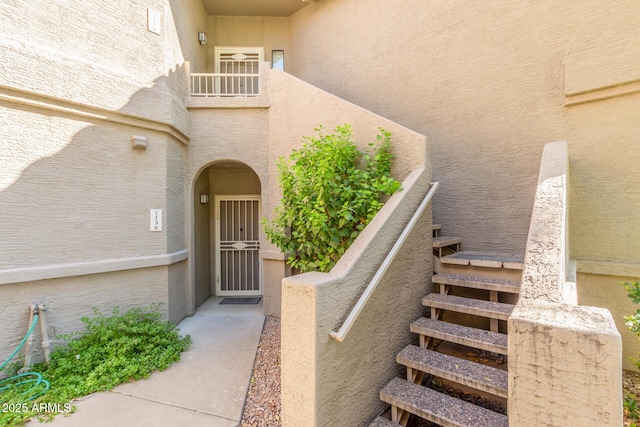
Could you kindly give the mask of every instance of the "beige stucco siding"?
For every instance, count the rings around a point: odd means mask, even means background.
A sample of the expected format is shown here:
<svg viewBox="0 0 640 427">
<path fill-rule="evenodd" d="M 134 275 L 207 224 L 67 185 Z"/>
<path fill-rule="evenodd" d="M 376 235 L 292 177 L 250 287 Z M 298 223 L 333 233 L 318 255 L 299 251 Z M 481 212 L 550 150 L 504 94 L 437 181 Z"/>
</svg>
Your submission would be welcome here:
<svg viewBox="0 0 640 427">
<path fill-rule="evenodd" d="M 333 426 L 342 425 L 365 426 L 387 406 L 379 398 L 379 391 L 389 380 L 400 373 L 395 356 L 400 349 L 418 338 L 408 330 L 409 323 L 419 317 L 422 310 L 421 297 L 431 291 L 432 259 L 431 246 L 431 210 L 428 205 L 391 263 L 342 342 L 333 339 L 329 334 L 339 329 L 369 283 L 376 267 L 381 264 L 428 190 L 430 177 L 428 167 L 414 172 L 404 181 L 404 190 L 393 195 L 344 255 L 330 273 L 311 272 L 283 279 L 282 290 L 282 362 L 283 424 L 287 426 Z M 424 261 L 416 264 L 416 258 Z"/>
<path fill-rule="evenodd" d="M 197 18 L 192 10 L 202 10 L 202 5 L 195 0 L 184 2 L 154 0 L 150 1 L 110 2 L 71 2 L 53 3 L 43 1 L 9 4 L 5 2 L 0 8 L 0 15 L 5 17 L 0 45 L 5 66 L 0 70 L 0 84 L 15 88 L 98 107 L 116 110 L 173 124 L 184 132 L 188 126 L 188 117 L 178 98 L 171 94 L 186 82 L 180 66 L 185 58 L 197 63 L 203 62 L 207 51 L 198 48 L 196 28 L 204 25 L 205 18 L 201 15 Z M 162 17 L 160 35 L 147 30 L 147 8 L 160 12 Z M 113 39 L 114 34 L 122 35 L 126 43 Z M 172 22 L 172 11 L 177 11 L 178 22 Z M 64 28 L 64 31 L 51 31 L 51 28 Z"/>
<path fill-rule="evenodd" d="M 637 355 L 637 339 L 624 330 L 619 291 L 606 291 L 618 285 L 615 276 L 640 277 L 640 176 L 636 172 L 640 161 L 638 117 L 640 113 L 640 61 L 638 53 L 640 3 L 630 1 L 604 3 L 593 0 L 560 3 L 552 1 L 433 2 L 394 0 L 323 0 L 303 9 L 291 17 L 291 72 L 306 81 L 426 135 L 431 143 L 433 179 L 442 182 L 433 204 L 434 221 L 443 223 L 442 234 L 463 237 L 463 249 L 523 253 L 533 204 L 536 175 L 544 142 L 567 140 L 571 165 L 569 241 L 570 258 L 580 260 L 585 267 L 577 282 L 581 303 L 610 309 L 624 340 L 624 359 Z"/>
<path fill-rule="evenodd" d="M 573 170 L 572 177 L 571 220 L 572 224 L 571 243 L 573 258 L 580 259 L 634 263 L 640 277 L 640 176 L 637 172 L 640 164 L 640 128 L 637 121 L 640 116 L 640 94 L 634 94 L 570 106 L 568 110 L 568 117 L 574 139 L 570 146 Z"/>
<path fill-rule="evenodd" d="M 188 174 L 195 179 L 205 168 L 216 161 L 229 160 L 243 163 L 250 167 L 257 175 L 261 184 L 267 181 L 268 128 L 269 128 L 267 109 L 192 109 L 191 115 L 192 130 L 188 156 Z"/>
<path fill-rule="evenodd" d="M 197 31 L 207 25 L 201 1 L 154 0 L 71 2 L 3 2 L 0 7 L 0 139 L 0 304 L 1 322 L 12 334 L 0 344 L 0 359 L 16 346 L 28 319 L 28 304 L 41 303 L 49 305 L 50 328 L 58 334 L 78 329 L 80 316 L 91 314 L 92 306 L 107 312 L 116 304 L 123 309 L 156 301 L 164 303 L 162 310 L 173 321 L 179 321 L 193 309 L 189 278 L 185 207 L 185 170 L 190 121 L 183 97 L 187 90 L 183 62 L 204 63 L 207 51 L 197 43 Z M 163 232 L 150 232 L 150 208 L 163 210 Z M 147 8 L 160 13 L 160 35 L 147 30 Z M 131 136 L 146 138 L 147 149 L 132 149 Z"/>
<path fill-rule="evenodd" d="M 627 295 L 628 293 L 620 283 L 634 280 L 633 278 L 625 277 L 587 274 L 579 273 L 577 279 L 580 286 L 578 286 L 578 301 L 580 305 L 584 305 L 602 307 L 606 307 L 611 313 L 621 337 L 625 355 L 622 360 L 623 369 L 637 370 L 636 364 L 630 358 L 637 358 L 640 353 L 640 342 L 637 336 L 626 327 L 624 317 L 634 314 L 638 308 Z"/>
<path fill-rule="evenodd" d="M 277 189 L 277 164 L 280 157 L 288 158 L 292 149 L 302 147 L 304 136 L 317 136 L 316 128 L 322 125 L 324 133 L 329 134 L 338 126 L 348 124 L 352 126 L 354 140 L 361 150 L 367 149 L 369 143 L 375 143 L 380 127 L 392 133 L 391 151 L 393 155 L 392 174 L 397 180 L 402 180 L 408 176 L 410 172 L 428 164 L 427 156 L 428 150 L 423 136 L 413 131 L 346 101 L 285 73 L 274 70 L 269 75 L 269 97 L 271 104 L 269 111 L 269 149 L 270 185 Z"/>
<path fill-rule="evenodd" d="M 207 211 L 208 219 L 206 225 L 201 206 L 198 200 L 194 200 L 196 216 L 194 221 L 190 221 L 191 211 L 186 215 L 190 222 L 191 249 L 195 254 L 198 266 L 192 265 L 192 276 L 196 278 L 196 292 L 204 292 L 204 279 L 209 281 L 209 293 L 215 293 L 215 230 L 216 225 L 214 199 L 215 194 L 257 194 L 262 197 L 263 205 L 269 194 L 267 189 L 268 115 L 267 110 L 261 108 L 239 109 L 211 108 L 190 110 L 192 127 L 191 141 L 187 157 L 187 167 L 189 179 L 191 183 L 187 193 L 196 198 L 206 189 L 209 195 L 209 202 Z M 207 168 L 219 161 L 231 161 L 243 163 L 251 169 L 224 170 Z M 272 275 L 263 273 L 263 288 L 277 286 L 284 275 L 279 275 L 273 280 L 269 280 Z M 201 250 L 207 244 L 209 249 Z M 207 180 L 206 186 L 200 181 Z M 205 266 L 208 271 L 203 273 Z"/>
<path fill-rule="evenodd" d="M 193 68 L 193 72 L 214 72 L 214 50 L 216 46 L 225 47 L 262 47 L 264 51 L 264 61 L 271 62 L 271 50 L 285 50 L 285 61 L 289 61 L 287 56 L 290 52 L 289 29 L 289 18 L 283 17 L 237 16 L 207 16 L 207 34 L 208 38 L 206 68 Z"/>
<path fill-rule="evenodd" d="M 22 151 L 34 155 L 33 146 L 47 154 L 24 163 L 19 173 L 0 194 L 3 217 L 0 227 L 4 249 L 0 252 L 0 265 L 4 268 L 28 267 L 62 263 L 165 253 L 167 242 L 166 233 L 149 233 L 149 208 L 166 209 L 166 197 L 167 185 L 165 181 L 166 146 L 176 143 L 164 140 L 159 133 L 146 133 L 150 146 L 146 151 L 132 150 L 130 140 L 131 130 L 120 126 L 86 123 L 63 117 L 54 117 L 4 108 L 0 114 L 14 127 L 38 130 L 27 135 L 23 132 L 16 132 L 14 136 L 27 137 L 21 141 L 15 141 L 6 161 L 15 165 L 14 158 L 20 163 Z"/>
<path fill-rule="evenodd" d="M 46 314 L 49 327 L 50 340 L 58 340 L 60 335 L 80 330 L 84 326 L 79 319 L 84 316 L 93 316 L 93 308 L 98 308 L 104 315 L 110 315 L 113 308 L 117 306 L 123 312 L 130 308 L 148 306 L 151 302 L 163 303 L 161 310 L 167 310 L 167 267 L 155 267 L 151 268 L 112 272 L 114 273 L 87 275 L 0 286 L 0 312 L 4 330 L 2 345 L 0 349 L 0 359 L 5 360 L 26 333 L 29 325 L 29 308 L 31 304 L 44 304 L 47 308 Z M 40 326 L 34 330 L 34 355 L 41 354 L 41 345 Z"/>
<path fill-rule="evenodd" d="M 640 201 L 628 191 L 639 184 L 626 165 L 638 162 L 639 150 L 632 150 L 639 134 L 630 116 L 639 114 L 637 100 L 619 98 L 595 107 L 565 107 L 565 63 L 578 47 L 596 40 L 619 41 L 639 32 L 635 18 L 640 12 L 638 2 L 552 2 L 499 1 L 488 3 L 448 2 L 327 0 L 310 5 L 291 17 L 292 73 L 311 83 L 426 135 L 432 143 L 434 178 L 443 183 L 434 203 L 434 220 L 443 223 L 443 233 L 462 236 L 465 249 L 523 252 L 532 205 L 537 167 L 544 142 L 562 139 L 569 141 L 574 166 L 577 201 L 573 234 L 581 236 L 573 245 L 576 254 L 600 251 L 597 255 L 625 259 L 638 252 L 640 227 L 629 227 L 631 211 L 638 212 Z M 606 49 L 600 49 L 590 57 L 591 75 L 611 73 Z M 626 59 L 628 69 L 638 68 L 633 43 L 621 44 L 629 49 Z M 586 241 L 583 237 L 597 224 L 599 239 Z M 574 113 L 579 108 L 601 109 L 604 115 Z M 615 236 L 616 251 L 611 254 L 604 236 Z M 600 80 L 610 84 L 620 83 L 615 79 L 600 76 Z M 601 195 L 611 188 L 613 200 Z M 609 178 L 615 168 L 619 176 Z M 568 81 L 568 87 L 581 87 Z"/>
<path fill-rule="evenodd" d="M 213 204 L 210 202 L 206 204 L 200 204 L 200 195 L 203 194 L 209 195 L 209 175 L 206 173 L 200 175 L 194 184 L 193 193 L 193 198 L 191 202 L 193 219 L 193 249 L 192 260 L 194 271 L 192 278 L 194 285 L 194 302 L 196 307 L 203 303 L 212 294 L 211 279 L 212 275 L 211 264 L 211 254 L 213 253 L 210 247 L 210 233 L 212 229 L 210 226 L 210 213 L 213 209 Z"/>
</svg>

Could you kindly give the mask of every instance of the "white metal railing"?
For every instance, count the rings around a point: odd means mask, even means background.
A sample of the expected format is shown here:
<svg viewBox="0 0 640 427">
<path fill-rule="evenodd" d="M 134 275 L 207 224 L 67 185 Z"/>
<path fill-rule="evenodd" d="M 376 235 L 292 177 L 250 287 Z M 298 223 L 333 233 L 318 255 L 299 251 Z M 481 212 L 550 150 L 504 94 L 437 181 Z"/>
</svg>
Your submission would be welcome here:
<svg viewBox="0 0 640 427">
<path fill-rule="evenodd" d="M 340 342 L 344 341 L 349 331 L 362 311 L 384 275 L 416 224 L 433 197 L 436 191 L 439 186 L 439 182 L 434 182 L 420 205 L 412 217 L 377 271 L 342 325 L 339 330 L 330 332 L 330 336 Z"/>
<path fill-rule="evenodd" d="M 261 94 L 260 73 L 191 73 L 191 96 L 200 97 L 255 97 Z"/>
</svg>

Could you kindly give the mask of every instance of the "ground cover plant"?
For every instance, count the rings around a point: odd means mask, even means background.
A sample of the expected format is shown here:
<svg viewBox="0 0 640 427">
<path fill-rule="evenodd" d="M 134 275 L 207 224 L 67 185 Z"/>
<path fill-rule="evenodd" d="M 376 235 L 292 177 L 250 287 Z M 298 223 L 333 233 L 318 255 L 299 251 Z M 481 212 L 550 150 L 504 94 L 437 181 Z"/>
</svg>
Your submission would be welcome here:
<svg viewBox="0 0 640 427">
<path fill-rule="evenodd" d="M 400 188 L 400 183 L 391 177 L 390 171 L 393 157 L 390 152 L 391 134 L 381 128 L 375 142 L 369 143 L 369 150 L 360 151 L 354 142 L 350 124 L 336 127 L 333 133 L 325 134 L 323 127 L 316 129 L 317 135 L 313 137 L 303 137 L 303 147 L 293 151 L 288 160 L 281 158 L 278 165 L 279 181 L 283 193 L 281 204 L 276 208 L 275 216 L 270 223 L 265 217 L 262 222 L 268 239 L 285 253 L 289 255 L 287 263 L 301 272 L 314 271 L 328 271 L 333 267 L 359 234 L 381 208 L 385 199 Z"/>
<path fill-rule="evenodd" d="M 54 350 L 51 354 L 50 362 L 33 366 L 30 370 L 39 373 L 45 381 L 50 382 L 50 388 L 38 397 L 41 391 L 33 389 L 33 383 L 23 381 L 20 377 L 10 384 L 0 382 L 0 427 L 22 426 L 26 421 L 35 418 L 46 421 L 61 413 L 73 412 L 72 400 L 95 392 L 108 390 L 119 384 L 148 377 L 153 371 L 166 369 L 172 363 L 180 359 L 181 352 L 189 348 L 191 341 L 189 336 L 182 337 L 174 324 L 163 320 L 156 304 L 144 309 L 136 308 L 122 314 L 116 307 L 108 318 L 94 308 L 94 317 L 81 319 L 85 327 L 81 332 L 63 337 L 67 342 Z M 17 367 L 13 366 L 10 375 L 14 375 Z"/>
</svg>

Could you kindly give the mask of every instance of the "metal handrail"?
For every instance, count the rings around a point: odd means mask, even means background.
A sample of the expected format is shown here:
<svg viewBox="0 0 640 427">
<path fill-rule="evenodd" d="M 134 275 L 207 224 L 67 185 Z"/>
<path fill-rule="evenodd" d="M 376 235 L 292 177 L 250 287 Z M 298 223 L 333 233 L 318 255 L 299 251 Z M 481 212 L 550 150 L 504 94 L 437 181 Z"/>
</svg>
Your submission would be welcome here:
<svg viewBox="0 0 640 427">
<path fill-rule="evenodd" d="M 330 336 L 340 342 L 343 342 L 355 322 L 386 272 L 404 243 L 433 197 L 439 185 L 439 182 L 433 182 L 430 189 L 392 248 L 375 274 L 346 319 L 338 331 L 334 331 L 330 332 Z"/>
</svg>

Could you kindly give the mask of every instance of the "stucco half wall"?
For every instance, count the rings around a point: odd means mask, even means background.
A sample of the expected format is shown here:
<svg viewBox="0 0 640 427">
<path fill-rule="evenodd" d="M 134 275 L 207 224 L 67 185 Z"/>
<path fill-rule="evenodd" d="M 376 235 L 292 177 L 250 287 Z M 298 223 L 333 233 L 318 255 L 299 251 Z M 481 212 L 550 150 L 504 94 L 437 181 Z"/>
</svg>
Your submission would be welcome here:
<svg viewBox="0 0 640 427">
<path fill-rule="evenodd" d="M 509 422 L 511 426 L 525 427 L 530 426 L 621 426 L 622 420 L 622 342 L 610 312 L 604 309 L 577 305 L 575 262 L 570 261 L 568 241 L 569 223 L 570 166 L 567 144 L 562 141 L 545 145 L 541 163 L 535 202 L 532 214 L 519 300 L 508 321 L 509 393 Z"/>
<path fill-rule="evenodd" d="M 399 374 L 395 358 L 398 351 L 413 340 L 408 325 L 422 314 L 421 297 L 430 292 L 432 287 L 431 208 L 429 204 L 345 339 L 340 343 L 329 336 L 330 332 L 339 328 L 425 196 L 429 188 L 430 174 L 428 169 L 413 171 L 403 183 L 404 190 L 393 195 L 353 244 L 330 273 L 308 273 L 283 279 L 282 330 L 282 413 L 284 425 L 297 427 L 364 426 L 384 410 L 385 404 L 379 400 L 379 391 L 390 379 Z"/>
<path fill-rule="evenodd" d="M 267 75 L 265 86 L 269 100 L 268 117 L 268 126 L 267 185 L 263 192 L 263 213 L 271 219 L 275 208 L 280 202 L 282 194 L 278 182 L 278 172 L 277 165 L 281 157 L 287 158 L 293 150 L 299 148 L 303 143 L 303 137 L 316 135 L 314 129 L 322 125 L 326 132 L 331 132 L 337 126 L 348 124 L 352 126 L 355 143 L 364 151 L 370 142 L 375 142 L 380 127 L 392 133 L 391 151 L 394 156 L 392 175 L 399 180 L 407 178 L 411 172 L 426 167 L 426 172 L 430 177 L 431 165 L 429 159 L 429 150 L 424 136 L 304 82 L 289 74 L 276 70 L 270 70 Z M 265 242 L 261 255 L 265 272 L 265 314 L 280 316 L 281 306 L 281 280 L 285 272 L 283 256 L 275 246 Z"/>
</svg>

